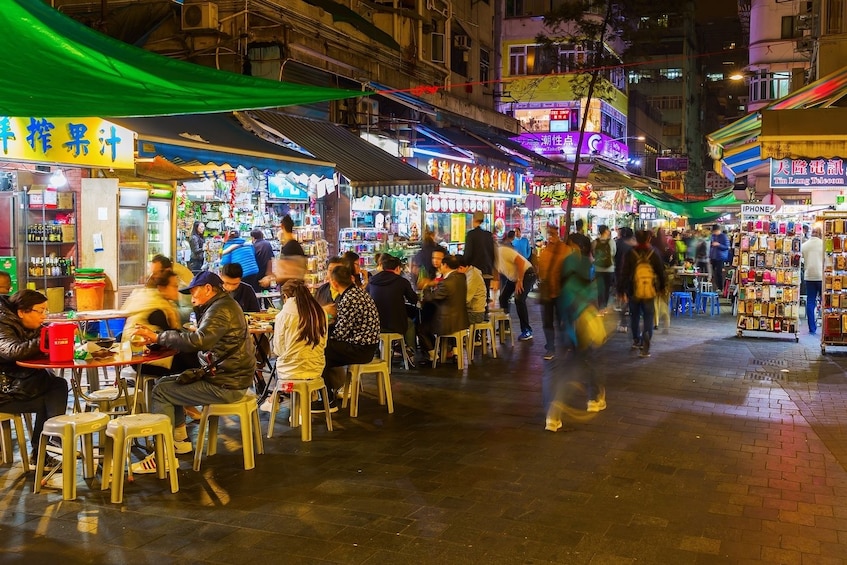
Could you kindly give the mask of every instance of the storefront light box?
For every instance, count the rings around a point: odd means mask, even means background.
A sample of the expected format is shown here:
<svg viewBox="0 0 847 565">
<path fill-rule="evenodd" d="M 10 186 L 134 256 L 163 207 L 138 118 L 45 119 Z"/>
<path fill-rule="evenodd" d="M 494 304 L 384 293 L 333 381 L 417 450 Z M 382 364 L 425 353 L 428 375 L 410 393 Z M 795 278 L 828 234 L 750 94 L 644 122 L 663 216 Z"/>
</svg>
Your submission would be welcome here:
<svg viewBox="0 0 847 565">
<path fill-rule="evenodd" d="M 292 200 L 307 201 L 309 197 L 307 189 L 297 185 L 290 180 L 284 175 L 274 175 L 268 177 L 268 198 L 272 200 Z"/>
</svg>

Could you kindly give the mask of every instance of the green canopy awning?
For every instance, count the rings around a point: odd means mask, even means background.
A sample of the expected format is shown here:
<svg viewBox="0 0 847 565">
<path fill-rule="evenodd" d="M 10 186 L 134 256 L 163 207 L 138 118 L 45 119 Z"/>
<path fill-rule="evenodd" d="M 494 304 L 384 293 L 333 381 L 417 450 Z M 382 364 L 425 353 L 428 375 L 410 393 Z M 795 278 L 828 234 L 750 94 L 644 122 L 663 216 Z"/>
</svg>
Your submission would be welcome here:
<svg viewBox="0 0 847 565">
<path fill-rule="evenodd" d="M 677 200 L 665 200 L 657 198 L 636 190 L 628 189 L 633 196 L 644 203 L 652 205 L 659 209 L 665 210 L 684 217 L 688 218 L 690 224 L 699 224 L 712 222 L 722 215 L 722 213 L 707 212 L 705 209 L 709 207 L 722 206 L 739 203 L 731 192 L 725 195 L 707 200 L 691 202 L 684 202 Z"/>
<path fill-rule="evenodd" d="M 161 115 L 194 114 L 297 105 L 362 96 L 363 92 L 279 82 L 226 72 L 158 55 L 103 35 L 65 16 L 40 0 L 4 0 L 0 14 L 0 25 L 5 30 L 0 37 L 0 52 L 6 53 L 0 80 L 0 90 L 6 94 L 0 98 L 0 116 L 33 117 L 131 117 Z"/>
</svg>

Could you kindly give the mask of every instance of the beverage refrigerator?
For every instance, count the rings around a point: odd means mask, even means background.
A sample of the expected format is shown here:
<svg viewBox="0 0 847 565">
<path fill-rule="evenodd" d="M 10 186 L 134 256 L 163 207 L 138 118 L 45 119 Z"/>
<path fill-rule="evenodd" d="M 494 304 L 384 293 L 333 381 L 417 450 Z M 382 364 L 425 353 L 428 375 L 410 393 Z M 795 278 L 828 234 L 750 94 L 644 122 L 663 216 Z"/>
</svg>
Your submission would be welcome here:
<svg viewBox="0 0 847 565">
<path fill-rule="evenodd" d="M 148 271 L 148 265 L 153 256 L 161 254 L 171 258 L 173 237 L 172 221 L 173 199 L 173 192 L 168 190 L 144 189 L 119 187 L 118 234 L 119 239 L 117 304 L 122 304 L 133 290 L 144 285 Z"/>
</svg>

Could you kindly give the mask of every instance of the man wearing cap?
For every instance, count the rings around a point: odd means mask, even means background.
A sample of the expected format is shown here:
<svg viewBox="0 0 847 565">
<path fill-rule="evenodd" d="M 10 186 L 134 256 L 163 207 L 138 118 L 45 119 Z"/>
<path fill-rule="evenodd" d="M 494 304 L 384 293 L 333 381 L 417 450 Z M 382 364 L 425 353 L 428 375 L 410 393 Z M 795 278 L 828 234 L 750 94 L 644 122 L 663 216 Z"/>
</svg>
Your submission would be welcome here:
<svg viewBox="0 0 847 565">
<path fill-rule="evenodd" d="M 481 227 L 486 218 L 483 211 L 476 211 L 473 216 L 474 228 L 467 232 L 464 250 L 464 257 L 468 264 L 478 268 L 482 274 L 485 283 L 486 293 L 485 318 L 488 319 L 491 280 L 493 279 L 495 256 L 494 241 L 491 233 Z"/>
<path fill-rule="evenodd" d="M 185 428 L 184 406 L 233 403 L 241 399 L 252 383 L 256 362 L 253 340 L 249 338 L 246 319 L 240 306 L 223 288 L 223 283 L 217 274 L 204 271 L 196 275 L 187 288 L 179 292 L 191 295 L 191 301 L 198 319 L 195 330 L 166 330 L 158 334 L 144 327 L 132 328 L 133 335 L 142 337 L 146 344 L 156 344 L 182 352 L 197 353 L 202 367 L 212 367 L 200 380 L 187 384 L 178 384 L 175 375 L 164 377 L 157 382 L 152 391 L 152 412 L 168 415 L 172 423 L 177 454 L 188 453 L 193 450 Z M 133 465 L 133 473 L 143 474 L 156 472 L 156 460 L 152 455 Z"/>
</svg>

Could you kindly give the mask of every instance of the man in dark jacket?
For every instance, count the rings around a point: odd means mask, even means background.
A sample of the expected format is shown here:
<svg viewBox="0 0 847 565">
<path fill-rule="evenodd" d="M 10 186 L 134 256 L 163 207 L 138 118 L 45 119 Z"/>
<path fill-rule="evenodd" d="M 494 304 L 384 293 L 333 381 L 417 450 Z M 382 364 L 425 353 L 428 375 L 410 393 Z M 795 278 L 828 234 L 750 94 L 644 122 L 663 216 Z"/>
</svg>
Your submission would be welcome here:
<svg viewBox="0 0 847 565">
<path fill-rule="evenodd" d="M 254 289 L 255 292 L 261 292 L 261 288 L 269 286 L 270 279 L 265 278 L 272 274 L 272 262 L 274 254 L 271 244 L 265 239 L 263 230 L 259 228 L 255 228 L 250 233 L 253 243 L 253 249 L 259 270 L 258 277 L 259 280 L 257 285 Z"/>
<path fill-rule="evenodd" d="M 200 380 L 189 384 L 178 384 L 175 376 L 162 377 L 152 390 L 152 412 L 168 415 L 174 425 L 174 437 L 177 454 L 188 453 L 192 450 L 185 428 L 184 406 L 232 403 L 242 399 L 252 382 L 256 366 L 255 348 L 248 334 L 247 322 L 240 306 L 223 288 L 223 283 L 217 274 L 202 271 L 192 281 L 188 287 L 180 292 L 190 294 L 198 318 L 196 330 L 167 330 L 158 334 L 144 327 L 130 328 L 133 333 L 142 337 L 146 343 L 153 343 L 182 352 L 197 352 L 202 367 L 211 366 L 212 370 Z M 156 471 L 156 463 L 153 455 L 133 465 L 133 473 L 152 473 Z"/>
<path fill-rule="evenodd" d="M 401 267 L 399 259 L 386 253 L 380 259 L 381 271 L 371 277 L 365 289 L 376 305 L 379 314 L 381 333 L 396 333 L 405 336 L 407 346 L 412 347 L 415 342 L 414 325 L 408 314 L 409 310 L 407 306 L 415 307 L 418 298 L 409 281 L 400 275 Z"/>
<path fill-rule="evenodd" d="M 435 303 L 437 307 L 432 327 L 435 335 L 448 335 L 469 328 L 470 326 L 467 310 L 466 295 L 467 295 L 466 276 L 458 271 L 459 263 L 455 256 L 448 255 L 444 257 L 441 267 L 442 279 L 434 288 L 427 288 L 424 292 L 422 301 Z"/>
<path fill-rule="evenodd" d="M 712 228 L 709 255 L 714 285 L 714 291 L 720 293 L 723 291 L 724 279 L 723 269 L 725 264 L 729 259 L 730 244 L 727 235 L 722 232 L 718 224 L 714 224 Z"/>
<path fill-rule="evenodd" d="M 495 260 L 495 251 L 492 233 L 482 228 L 485 217 L 484 212 L 478 211 L 473 214 L 474 228 L 467 232 L 463 254 L 466 261 L 471 265 L 479 269 L 483 276 L 486 288 L 486 296 L 485 319 L 488 319 L 490 296 L 490 287 L 493 276 Z"/>
<path fill-rule="evenodd" d="M 655 296 L 663 295 L 667 284 L 663 260 L 654 250 L 650 243 L 651 235 L 650 231 L 644 230 L 635 234 L 637 244 L 627 255 L 624 259 L 619 287 L 619 291 L 629 300 L 633 341 L 632 349 L 641 349 L 641 357 L 649 357 L 655 314 Z M 652 268 L 654 276 L 653 280 L 654 296 L 650 298 L 638 298 L 635 291 L 635 279 L 638 275 L 637 266 L 640 261 L 647 261 Z M 643 316 L 643 330 L 640 329 L 639 318 Z"/>
</svg>

